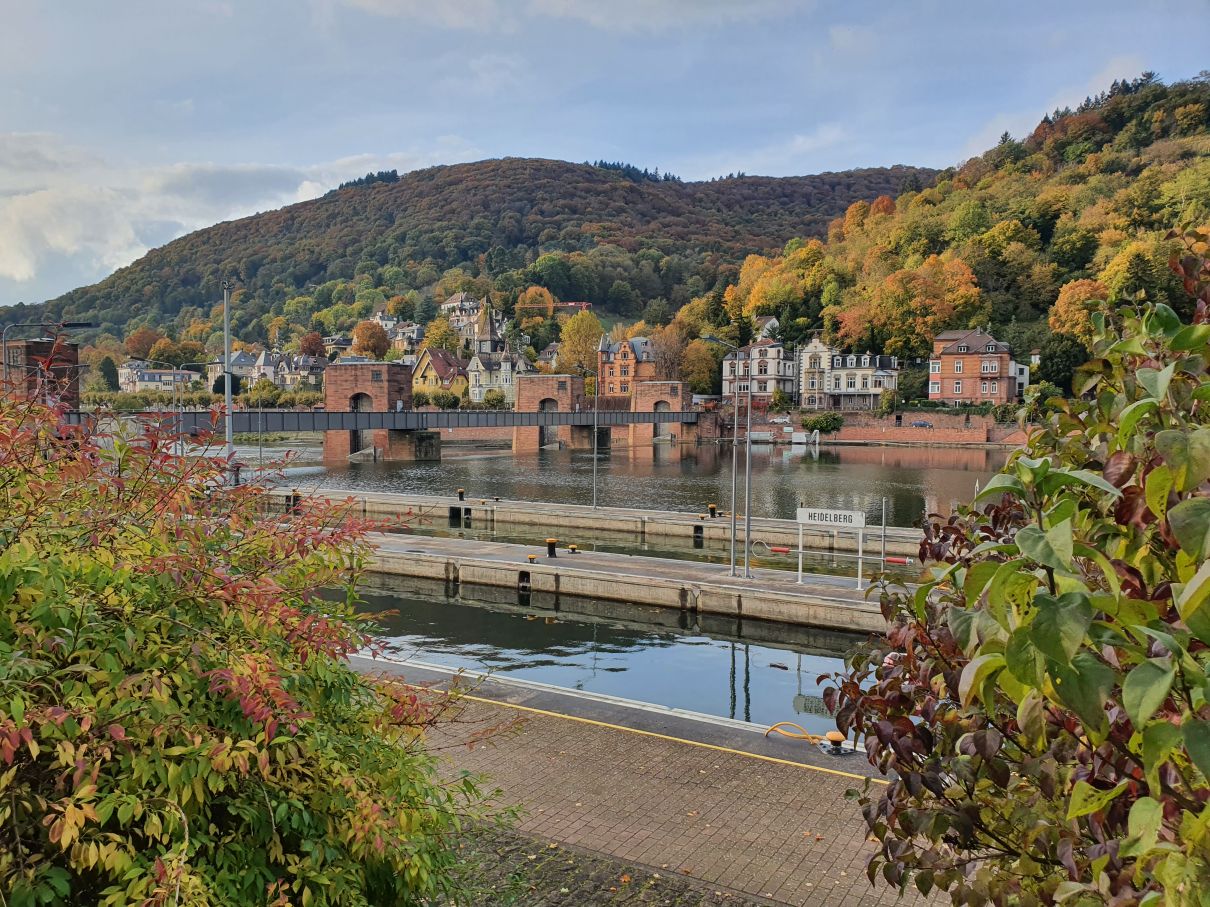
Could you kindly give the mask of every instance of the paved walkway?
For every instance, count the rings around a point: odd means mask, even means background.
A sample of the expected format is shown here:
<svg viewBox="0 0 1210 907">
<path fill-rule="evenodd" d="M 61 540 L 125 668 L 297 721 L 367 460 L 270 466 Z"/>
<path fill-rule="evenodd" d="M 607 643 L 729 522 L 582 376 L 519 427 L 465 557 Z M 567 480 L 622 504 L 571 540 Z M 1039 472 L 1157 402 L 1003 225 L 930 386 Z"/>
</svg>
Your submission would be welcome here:
<svg viewBox="0 0 1210 907">
<path fill-rule="evenodd" d="M 463 722 L 441 730 L 434 741 L 454 767 L 488 775 L 502 789 L 504 802 L 524 807 L 519 829 L 524 834 L 648 867 L 652 872 L 677 874 L 715 888 L 784 904 L 853 907 L 866 904 L 923 903 L 912 895 L 901 901 L 890 886 L 871 887 L 864 870 L 871 848 L 857 805 L 845 799 L 845 790 L 863 784 L 862 766 L 852 765 L 855 773 L 753 756 L 574 717 L 567 717 L 479 697 L 469 703 Z M 523 719 L 520 729 L 468 747 L 455 745 L 472 735 L 477 722 L 498 723 L 510 715 Z"/>
</svg>

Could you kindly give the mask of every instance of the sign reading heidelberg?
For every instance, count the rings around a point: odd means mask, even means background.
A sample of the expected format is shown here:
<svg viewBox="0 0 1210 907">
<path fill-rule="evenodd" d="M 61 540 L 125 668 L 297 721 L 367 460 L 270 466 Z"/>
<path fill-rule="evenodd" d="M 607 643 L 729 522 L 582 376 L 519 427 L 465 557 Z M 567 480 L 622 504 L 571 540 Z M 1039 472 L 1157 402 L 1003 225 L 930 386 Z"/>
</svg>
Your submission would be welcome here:
<svg viewBox="0 0 1210 907">
<path fill-rule="evenodd" d="M 861 528 L 865 526 L 865 511 L 830 510 L 813 508 L 797 508 L 797 522 L 804 524 L 821 525 L 836 528 Z"/>
</svg>

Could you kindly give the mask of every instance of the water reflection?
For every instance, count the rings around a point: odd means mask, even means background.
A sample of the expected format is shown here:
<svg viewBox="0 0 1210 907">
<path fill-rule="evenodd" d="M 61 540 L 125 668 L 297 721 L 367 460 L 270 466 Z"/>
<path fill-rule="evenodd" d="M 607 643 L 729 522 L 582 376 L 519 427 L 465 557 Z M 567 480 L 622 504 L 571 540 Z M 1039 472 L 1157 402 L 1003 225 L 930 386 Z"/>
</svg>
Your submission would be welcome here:
<svg viewBox="0 0 1210 907">
<path fill-rule="evenodd" d="M 800 502 L 822 507 L 865 510 L 871 523 L 881 522 L 881 499 L 886 498 L 890 525 L 910 526 L 925 512 L 947 511 L 955 502 L 971 500 L 977 483 L 983 485 L 1003 464 L 1008 453 L 1000 450 L 953 448 L 842 447 L 816 450 L 757 444 L 753 453 L 753 515 L 792 518 Z M 526 454 L 446 446 L 440 463 L 363 463 L 329 468 L 324 475 L 308 478 L 311 483 L 356 490 L 447 495 L 462 486 L 469 496 L 584 504 L 592 501 L 592 456 L 589 452 L 549 450 Z M 710 502 L 728 508 L 730 501 L 731 458 L 729 446 L 664 445 L 630 449 L 621 448 L 602 453 L 598 465 L 598 498 L 603 505 L 702 512 Z M 743 457 L 741 449 L 739 466 L 741 504 Z"/>
<path fill-rule="evenodd" d="M 398 649 L 398 655 L 449 667 L 492 672 L 574 689 L 601 693 L 768 725 L 791 719 L 820 734 L 834 727 L 823 706 L 817 675 L 841 668 L 843 655 L 858 638 L 848 634 L 760 622 L 710 618 L 695 623 L 689 615 L 667 609 L 536 595 L 523 607 L 510 591 L 483 587 L 459 589 L 455 598 L 446 598 L 440 584 L 401 578 L 373 576 L 374 590 L 363 592 L 368 611 L 397 610 L 382 622 L 384 634 Z"/>
</svg>

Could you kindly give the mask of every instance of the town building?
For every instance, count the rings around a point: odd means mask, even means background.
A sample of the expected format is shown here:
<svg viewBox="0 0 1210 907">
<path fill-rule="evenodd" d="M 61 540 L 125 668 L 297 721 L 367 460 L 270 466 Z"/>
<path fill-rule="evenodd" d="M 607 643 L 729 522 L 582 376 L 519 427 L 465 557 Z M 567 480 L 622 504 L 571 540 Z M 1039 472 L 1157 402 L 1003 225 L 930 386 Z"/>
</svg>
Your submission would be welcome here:
<svg viewBox="0 0 1210 907">
<path fill-rule="evenodd" d="M 755 340 L 774 339 L 780 329 L 780 325 L 776 316 L 767 315 L 755 317 Z"/>
<path fill-rule="evenodd" d="M 446 350 L 427 346 L 419 354 L 413 367 L 412 380 L 412 391 L 430 394 L 440 391 L 453 393 L 460 397 L 468 390 L 467 363 Z"/>
<path fill-rule="evenodd" d="M 416 322 L 397 322 L 389 333 L 392 349 L 404 353 L 412 353 L 417 350 L 424 337 L 424 327 Z"/>
<path fill-rule="evenodd" d="M 230 373 L 239 379 L 241 387 L 245 388 L 250 387 L 257 377 L 257 356 L 245 350 L 241 350 L 231 353 L 230 368 Z M 224 371 L 223 366 L 223 359 L 221 354 L 218 359 L 207 364 L 207 382 L 212 388 Z"/>
<path fill-rule="evenodd" d="M 330 357 L 343 355 L 349 352 L 352 347 L 352 342 L 351 338 L 345 335 L 333 335 L 324 337 L 322 341 L 326 352 Z"/>
<path fill-rule="evenodd" d="M 737 391 L 743 395 L 751 394 L 753 401 L 768 405 L 777 390 L 794 400 L 798 371 L 795 357 L 781 342 L 767 339 L 753 342 L 741 350 L 739 358 L 733 350 L 724 357 L 722 387 L 723 397 L 733 396 Z"/>
<path fill-rule="evenodd" d="M 43 398 L 48 401 L 57 398 L 72 408 L 79 405 L 79 366 L 78 344 L 46 338 L 6 340 L 3 352 L 4 383 L 3 394 L 14 393 L 25 399 Z"/>
<path fill-rule="evenodd" d="M 537 371 L 532 364 L 523 354 L 513 352 L 506 346 L 500 353 L 474 353 L 466 368 L 469 390 L 469 399 L 473 402 L 483 402 L 485 395 L 492 390 L 499 390 L 508 404 L 514 404 L 516 397 L 516 377 Z"/>
<path fill-rule="evenodd" d="M 462 329 L 471 325 L 478 319 L 481 309 L 488 308 L 486 299 L 478 299 L 465 292 L 457 292 L 440 305 L 440 313 L 447 318 L 452 326 L 461 333 Z"/>
<path fill-rule="evenodd" d="M 195 371 L 183 369 L 164 369 L 142 360 L 128 360 L 118 367 L 119 390 L 126 393 L 153 392 L 159 391 L 171 393 L 176 389 L 187 388 L 193 381 L 202 381 L 203 375 Z"/>
<path fill-rule="evenodd" d="M 816 335 L 799 350 L 800 380 L 800 404 L 804 409 L 855 411 L 878 409 L 882 393 L 887 390 L 897 390 L 900 365 L 897 357 L 875 354 L 871 351 L 859 352 L 845 352 L 827 345 Z"/>
<path fill-rule="evenodd" d="M 537 356 L 536 364 L 541 371 L 553 372 L 557 367 L 558 358 L 559 342 L 555 341 L 548 344 Z"/>
<path fill-rule="evenodd" d="M 1015 362 L 1009 345 L 997 340 L 985 329 L 946 330 L 936 336 L 929 364 L 929 399 L 953 405 L 986 403 L 999 404 L 1019 400 L 1029 382 L 1029 366 Z"/>
<path fill-rule="evenodd" d="M 598 375 L 602 377 L 601 393 L 613 396 L 630 396 L 636 382 L 655 380 L 657 376 L 653 348 L 650 340 L 645 337 L 636 337 L 631 339 L 613 343 L 603 342 L 598 352 Z"/>
</svg>

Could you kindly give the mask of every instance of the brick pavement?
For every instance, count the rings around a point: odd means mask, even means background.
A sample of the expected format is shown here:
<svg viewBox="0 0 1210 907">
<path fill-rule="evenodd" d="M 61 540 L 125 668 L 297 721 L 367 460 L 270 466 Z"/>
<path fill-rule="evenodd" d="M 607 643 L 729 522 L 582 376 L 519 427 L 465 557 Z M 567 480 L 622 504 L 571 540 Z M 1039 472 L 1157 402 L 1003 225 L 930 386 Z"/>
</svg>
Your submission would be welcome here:
<svg viewBox="0 0 1210 907">
<path fill-rule="evenodd" d="M 872 848 L 857 807 L 843 795 L 862 781 L 805 767 L 769 762 L 557 717 L 518 712 L 501 705 L 472 702 L 462 722 L 445 728 L 434 742 L 455 767 L 486 775 L 501 788 L 505 804 L 523 806 L 520 832 L 664 872 L 679 873 L 711 885 L 785 904 L 848 907 L 870 904 L 925 903 L 912 895 L 900 901 L 896 890 L 885 885 L 871 888 L 864 869 Z M 449 746 L 472 730 L 476 721 L 499 723 L 504 712 L 523 717 L 521 729 L 469 747 Z"/>
</svg>

